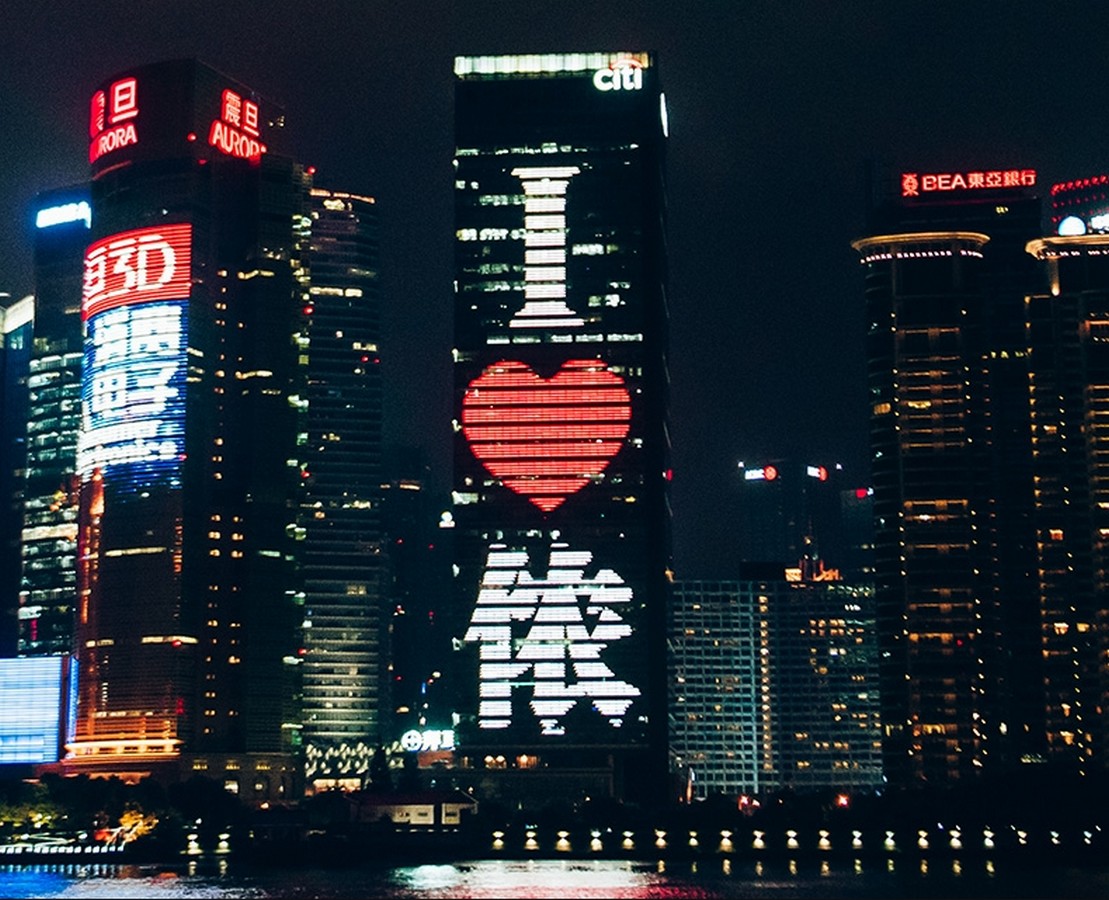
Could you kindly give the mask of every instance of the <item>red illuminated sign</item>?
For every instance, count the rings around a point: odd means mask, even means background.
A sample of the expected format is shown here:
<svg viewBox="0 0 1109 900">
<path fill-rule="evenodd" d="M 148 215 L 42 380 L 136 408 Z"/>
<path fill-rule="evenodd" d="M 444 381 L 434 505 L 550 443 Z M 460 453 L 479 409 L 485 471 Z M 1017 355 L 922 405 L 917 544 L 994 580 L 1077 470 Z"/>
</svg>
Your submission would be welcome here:
<svg viewBox="0 0 1109 900">
<path fill-rule="evenodd" d="M 82 311 L 83 320 L 113 307 L 151 301 L 188 298 L 191 287 L 191 224 L 175 224 L 134 230 L 117 234 L 92 244 L 86 251 Z"/>
<path fill-rule="evenodd" d="M 137 143 L 138 136 L 134 120 L 139 114 L 137 81 L 134 77 L 128 77 L 115 82 L 105 91 L 98 91 L 91 97 L 89 132 L 90 139 L 89 162 L 94 163 L 105 154 Z"/>
<path fill-rule="evenodd" d="M 935 173 L 929 174 L 905 173 L 901 174 L 901 192 L 903 197 L 916 197 L 926 193 L 968 190 L 1034 186 L 1036 182 L 1036 171 L 1032 169 L 1013 169 L 1009 170 L 975 171 L 964 173 Z"/>
<path fill-rule="evenodd" d="M 495 478 L 545 512 L 551 512 L 602 472 L 621 448 L 631 417 L 630 397 L 622 379 L 597 360 L 569 360 L 552 378 L 542 378 L 523 362 L 503 361 L 490 366 L 470 384 L 462 403 L 463 432 L 475 456 Z"/>
<path fill-rule="evenodd" d="M 220 118 L 211 123 L 208 140 L 209 145 L 228 155 L 245 159 L 254 158 L 267 151 L 266 146 L 259 140 L 260 132 L 259 104 L 229 89 L 225 89 L 222 94 Z"/>
</svg>

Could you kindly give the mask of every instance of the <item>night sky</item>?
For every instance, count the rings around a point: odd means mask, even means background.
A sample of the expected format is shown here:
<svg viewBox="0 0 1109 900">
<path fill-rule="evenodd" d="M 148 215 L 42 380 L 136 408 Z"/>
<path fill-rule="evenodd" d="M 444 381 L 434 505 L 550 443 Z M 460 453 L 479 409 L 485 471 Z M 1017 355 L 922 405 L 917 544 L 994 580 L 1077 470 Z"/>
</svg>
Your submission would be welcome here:
<svg viewBox="0 0 1109 900">
<path fill-rule="evenodd" d="M 375 195 L 381 217 L 387 441 L 426 448 L 436 468 L 432 488 L 446 496 L 449 481 L 452 207 L 452 58 L 458 54 L 634 50 L 656 51 L 670 112 L 669 185 L 672 417 L 676 568 L 679 578 L 716 577 L 733 572 L 736 461 L 783 454 L 844 467 L 848 487 L 868 483 L 861 272 L 849 242 L 864 233 L 867 160 L 892 172 L 1035 168 L 1045 195 L 1051 183 L 1109 171 L 1102 69 L 1109 58 L 1109 3 L 913 2 L 694 0 L 545 0 L 428 2 L 424 0 L 126 0 L 6 0 L 0 20 L 0 201 L 0 289 L 18 297 L 31 291 L 30 218 L 35 192 L 87 179 L 87 100 L 96 84 L 125 68 L 169 58 L 196 56 L 286 107 L 286 140 L 297 159 L 316 166 L 319 186 Z"/>
</svg>

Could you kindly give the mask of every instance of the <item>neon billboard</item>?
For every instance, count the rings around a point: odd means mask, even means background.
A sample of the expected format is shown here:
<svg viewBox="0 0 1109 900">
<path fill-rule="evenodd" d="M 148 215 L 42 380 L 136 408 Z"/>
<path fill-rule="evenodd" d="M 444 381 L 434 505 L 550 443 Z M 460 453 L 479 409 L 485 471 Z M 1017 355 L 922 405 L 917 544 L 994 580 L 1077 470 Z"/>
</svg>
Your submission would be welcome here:
<svg viewBox="0 0 1109 900">
<path fill-rule="evenodd" d="M 987 189 L 1028 187 L 1036 185 L 1036 169 L 1008 169 L 1006 170 L 992 170 L 922 174 L 914 172 L 901 173 L 901 197 L 918 197 L 924 194 Z"/>
<path fill-rule="evenodd" d="M 94 163 L 107 154 L 138 143 L 139 138 L 135 120 L 139 116 L 138 93 L 138 83 L 136 77 L 127 77 L 114 82 L 105 90 L 99 90 L 93 94 L 90 105 L 89 138 L 89 163 Z"/>
<path fill-rule="evenodd" d="M 218 155 L 253 161 L 268 151 L 267 133 L 275 111 L 264 114 L 263 105 L 252 90 L 193 60 L 173 60 L 145 66 L 116 76 L 91 95 L 88 125 L 88 161 L 96 178 L 104 172 L 125 165 L 160 159 L 212 158 Z"/>
<path fill-rule="evenodd" d="M 260 120 L 258 103 L 231 89 L 224 89 L 221 96 L 220 109 L 220 116 L 212 121 L 209 129 L 208 144 L 228 156 L 246 159 L 256 158 L 267 150 L 265 144 L 260 141 Z"/>
</svg>

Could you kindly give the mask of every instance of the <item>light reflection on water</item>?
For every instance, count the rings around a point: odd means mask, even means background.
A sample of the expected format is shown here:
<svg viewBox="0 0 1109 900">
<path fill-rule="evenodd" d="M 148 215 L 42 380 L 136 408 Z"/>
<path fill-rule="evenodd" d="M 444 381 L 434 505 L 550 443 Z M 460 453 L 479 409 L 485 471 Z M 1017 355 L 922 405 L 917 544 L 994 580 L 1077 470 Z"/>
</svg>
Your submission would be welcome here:
<svg viewBox="0 0 1109 900">
<path fill-rule="evenodd" d="M 396 898 L 402 900 L 518 897 L 522 900 L 590 898 L 699 898 L 703 900 L 730 898 L 844 897 L 861 898 L 932 897 L 1109 897 L 1109 869 L 1023 868 L 990 860 L 914 859 L 813 859 L 765 860 L 724 858 L 697 861 L 557 860 L 490 860 L 391 867 L 371 864 L 340 869 L 252 868 L 221 860 L 221 864 L 192 863 L 178 867 L 111 865 L 51 864 L 32 866 L 0 866 L 0 896 L 20 900 L 35 898 L 244 898 L 248 900 L 272 898 Z"/>
</svg>

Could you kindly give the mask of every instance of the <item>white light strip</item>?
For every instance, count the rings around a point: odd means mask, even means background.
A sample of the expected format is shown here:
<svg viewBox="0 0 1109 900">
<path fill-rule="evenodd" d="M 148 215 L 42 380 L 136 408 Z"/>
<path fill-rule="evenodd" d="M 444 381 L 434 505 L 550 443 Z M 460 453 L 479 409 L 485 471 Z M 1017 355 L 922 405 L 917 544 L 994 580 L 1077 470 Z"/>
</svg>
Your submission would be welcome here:
<svg viewBox="0 0 1109 900">
<path fill-rule="evenodd" d="M 590 72 L 611 67 L 623 60 L 636 60 L 643 68 L 650 67 L 650 55 L 645 52 L 602 52 L 559 54 L 520 54 L 493 56 L 457 56 L 454 61 L 454 73 L 457 77 L 523 74 Z"/>
</svg>

